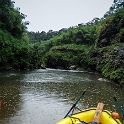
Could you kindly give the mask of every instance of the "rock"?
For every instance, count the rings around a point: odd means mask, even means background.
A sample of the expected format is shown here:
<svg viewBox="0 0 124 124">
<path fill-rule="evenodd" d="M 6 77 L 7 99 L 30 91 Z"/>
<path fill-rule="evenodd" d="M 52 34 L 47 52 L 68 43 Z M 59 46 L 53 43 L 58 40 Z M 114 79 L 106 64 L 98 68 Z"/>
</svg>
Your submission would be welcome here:
<svg viewBox="0 0 124 124">
<path fill-rule="evenodd" d="M 41 65 L 41 69 L 46 69 L 46 68 L 42 63 Z"/>
<path fill-rule="evenodd" d="M 77 69 L 77 65 L 74 65 L 69 67 L 70 70 L 74 70 Z"/>
<path fill-rule="evenodd" d="M 109 81 L 103 78 L 100 78 L 97 80 L 102 81 L 109 82 Z"/>
<path fill-rule="evenodd" d="M 124 44 L 121 45 L 114 48 L 114 53 L 115 53 L 117 57 L 115 58 L 119 57 L 117 58 L 123 61 L 124 57 Z"/>
<path fill-rule="evenodd" d="M 99 41 L 99 47 L 104 47 L 110 44 L 110 41 L 107 39 L 105 38 Z"/>
</svg>

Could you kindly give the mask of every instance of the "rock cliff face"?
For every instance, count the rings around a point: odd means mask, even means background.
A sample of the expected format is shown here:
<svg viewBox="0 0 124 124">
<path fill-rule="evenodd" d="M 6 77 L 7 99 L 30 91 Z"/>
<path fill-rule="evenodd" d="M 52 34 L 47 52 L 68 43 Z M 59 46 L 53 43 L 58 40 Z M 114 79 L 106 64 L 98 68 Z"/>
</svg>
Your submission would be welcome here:
<svg viewBox="0 0 124 124">
<path fill-rule="evenodd" d="M 88 67 L 92 68 L 92 69 L 101 73 L 102 73 L 102 75 L 108 79 L 109 79 L 115 82 L 120 84 L 124 84 L 124 8 L 122 9 L 121 9 L 116 13 L 113 14 L 103 21 L 103 25 L 101 27 L 96 45 L 97 47 L 90 51 L 88 55 L 89 57 L 88 64 L 90 60 L 91 61 L 89 66 Z"/>
<path fill-rule="evenodd" d="M 121 44 L 121 45 L 114 48 L 114 51 L 112 56 L 111 57 L 111 61 L 115 62 L 114 63 L 114 64 L 119 65 L 124 67 L 124 44 Z"/>
<path fill-rule="evenodd" d="M 113 19 L 104 26 L 104 29 L 101 30 L 98 40 L 97 49 L 98 47 L 97 62 L 96 70 L 102 72 L 102 73 L 105 77 L 114 81 L 118 83 L 124 84 L 124 19 L 120 16 L 122 16 L 120 12 L 119 14 L 114 16 Z"/>
<path fill-rule="evenodd" d="M 124 84 L 124 43 L 113 47 L 114 46 L 109 46 L 101 48 L 98 49 L 98 51 L 96 63 L 96 70 L 102 73 L 104 77 L 113 81 L 120 84 Z"/>
</svg>

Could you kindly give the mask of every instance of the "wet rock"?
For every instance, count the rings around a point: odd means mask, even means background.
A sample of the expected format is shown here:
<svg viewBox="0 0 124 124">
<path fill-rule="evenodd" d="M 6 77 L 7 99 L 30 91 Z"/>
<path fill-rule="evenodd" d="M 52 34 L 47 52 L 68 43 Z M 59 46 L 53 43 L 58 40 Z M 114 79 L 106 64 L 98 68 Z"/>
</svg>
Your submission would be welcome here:
<svg viewBox="0 0 124 124">
<path fill-rule="evenodd" d="M 123 62 L 124 60 L 124 44 L 121 45 L 114 48 L 114 53 L 113 57 L 115 54 L 114 61 L 117 62 L 117 61 L 120 62 L 120 61 Z"/>
<path fill-rule="evenodd" d="M 74 65 L 69 67 L 70 70 L 74 70 L 77 69 L 77 65 Z"/>
<path fill-rule="evenodd" d="M 109 39 L 108 41 L 105 37 L 104 39 L 100 40 L 98 44 L 99 47 L 103 47 L 109 45 Z"/>
<path fill-rule="evenodd" d="M 46 69 L 45 65 L 41 64 L 41 69 Z"/>
</svg>

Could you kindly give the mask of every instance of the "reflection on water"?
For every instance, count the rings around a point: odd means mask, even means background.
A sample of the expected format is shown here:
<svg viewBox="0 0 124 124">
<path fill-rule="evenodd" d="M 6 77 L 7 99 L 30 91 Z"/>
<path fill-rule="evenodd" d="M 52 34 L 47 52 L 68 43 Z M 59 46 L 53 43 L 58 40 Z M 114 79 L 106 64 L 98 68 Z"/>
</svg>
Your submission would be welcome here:
<svg viewBox="0 0 124 124">
<path fill-rule="evenodd" d="M 104 109 L 108 109 L 112 111 L 116 111 L 119 112 L 119 111 L 117 107 L 113 98 L 116 94 L 116 96 L 122 106 L 124 102 L 124 94 L 123 92 L 124 88 L 114 85 L 111 83 L 107 82 L 104 80 L 97 80 L 102 77 L 101 76 L 97 74 L 85 72 L 77 71 L 56 70 L 52 69 L 46 69 L 44 70 L 41 69 L 33 71 L 13 72 L 8 72 L 0 73 L 0 100 L 2 100 L 2 106 L 0 109 L 0 123 L 3 124 L 35 124 L 33 123 L 40 124 L 53 124 L 63 118 L 66 114 L 72 105 L 81 94 L 82 94 L 85 88 L 87 91 L 84 96 L 83 99 L 80 100 L 78 104 L 79 108 L 83 109 L 89 107 L 96 107 L 98 102 L 103 102 L 105 105 Z"/>
</svg>

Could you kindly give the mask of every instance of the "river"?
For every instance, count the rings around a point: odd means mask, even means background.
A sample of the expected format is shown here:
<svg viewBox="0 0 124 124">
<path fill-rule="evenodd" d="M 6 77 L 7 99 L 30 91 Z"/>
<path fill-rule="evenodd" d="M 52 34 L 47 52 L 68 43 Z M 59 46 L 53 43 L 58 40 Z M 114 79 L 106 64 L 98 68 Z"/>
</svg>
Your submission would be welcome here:
<svg viewBox="0 0 124 124">
<path fill-rule="evenodd" d="M 99 101 L 105 103 L 104 109 L 107 109 L 111 111 L 116 111 L 121 114 L 113 98 L 115 95 L 119 102 L 124 109 L 124 88 L 114 84 L 106 80 L 102 79 L 102 76 L 98 74 L 82 71 L 73 71 L 50 69 L 38 69 L 33 71 L 22 71 L 18 72 L 14 71 L 6 72 L 0 72 L 0 101 L 2 101 L 2 104 L 0 108 L 0 124 L 54 124 L 64 117 L 70 109 L 72 105 L 83 92 L 86 88 L 86 92 L 82 99 L 79 101 L 77 106 L 81 109 L 92 107 L 96 107 Z"/>
</svg>

